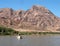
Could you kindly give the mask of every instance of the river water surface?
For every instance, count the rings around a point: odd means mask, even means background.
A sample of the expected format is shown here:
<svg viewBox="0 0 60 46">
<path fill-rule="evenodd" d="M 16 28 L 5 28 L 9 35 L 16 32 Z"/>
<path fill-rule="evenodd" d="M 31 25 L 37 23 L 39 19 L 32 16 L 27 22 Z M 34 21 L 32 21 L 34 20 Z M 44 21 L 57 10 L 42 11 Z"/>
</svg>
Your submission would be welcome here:
<svg viewBox="0 0 60 46">
<path fill-rule="evenodd" d="M 49 35 L 41 36 L 37 35 L 39 36 L 32 35 L 30 36 L 22 36 L 23 39 L 18 39 L 17 36 L 0 36 L 0 46 L 60 46 L 60 35 L 55 35 L 51 36 Z"/>
</svg>

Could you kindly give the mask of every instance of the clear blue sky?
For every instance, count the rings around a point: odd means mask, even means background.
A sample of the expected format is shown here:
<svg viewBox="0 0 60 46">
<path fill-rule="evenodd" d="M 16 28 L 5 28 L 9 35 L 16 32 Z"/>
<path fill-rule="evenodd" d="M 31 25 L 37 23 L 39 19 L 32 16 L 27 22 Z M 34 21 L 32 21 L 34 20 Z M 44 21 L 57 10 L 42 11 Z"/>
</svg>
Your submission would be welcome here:
<svg viewBox="0 0 60 46">
<path fill-rule="evenodd" d="M 60 0 L 0 0 L 0 8 L 13 8 L 15 10 L 21 9 L 26 10 L 30 8 L 34 5 L 41 5 L 47 8 L 51 11 L 57 16 L 60 17 Z"/>
</svg>

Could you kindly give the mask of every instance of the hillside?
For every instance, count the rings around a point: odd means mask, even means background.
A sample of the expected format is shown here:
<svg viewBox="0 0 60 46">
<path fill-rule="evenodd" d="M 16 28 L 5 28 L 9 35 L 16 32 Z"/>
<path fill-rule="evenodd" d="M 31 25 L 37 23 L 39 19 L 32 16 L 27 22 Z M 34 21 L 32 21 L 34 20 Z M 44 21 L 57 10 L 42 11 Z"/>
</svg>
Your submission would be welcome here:
<svg viewBox="0 0 60 46">
<path fill-rule="evenodd" d="M 17 31 L 24 31 L 22 32 L 27 31 L 29 32 L 34 31 L 38 32 L 43 31 L 50 31 L 48 32 L 52 31 L 52 32 L 56 31 L 60 31 L 60 18 L 56 17 L 51 11 L 46 8 L 42 6 L 36 5 L 35 5 L 30 8 L 32 9 L 28 9 L 27 11 L 22 10 L 18 10 L 16 11 L 11 8 L 0 8 L 0 26 L 3 26 L 12 28 L 16 30 Z"/>
</svg>

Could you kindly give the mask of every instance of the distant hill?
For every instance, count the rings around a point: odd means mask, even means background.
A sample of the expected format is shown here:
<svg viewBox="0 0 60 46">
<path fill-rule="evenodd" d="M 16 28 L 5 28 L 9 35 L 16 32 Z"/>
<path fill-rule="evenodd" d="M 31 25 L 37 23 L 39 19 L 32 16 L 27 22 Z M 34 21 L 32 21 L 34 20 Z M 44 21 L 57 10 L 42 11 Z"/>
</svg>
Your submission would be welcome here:
<svg viewBox="0 0 60 46">
<path fill-rule="evenodd" d="M 0 8 L 0 26 L 3 26 L 12 28 L 18 31 L 24 31 L 22 32 L 27 31 L 29 32 L 34 31 L 38 32 L 43 31 L 47 31 L 51 32 L 49 31 L 55 32 L 56 31 L 60 31 L 60 18 L 56 17 L 51 11 L 46 8 L 42 6 L 36 5 L 35 5 L 30 9 L 29 9 L 26 11 L 22 10 L 18 10 L 16 11 L 11 8 Z"/>
</svg>

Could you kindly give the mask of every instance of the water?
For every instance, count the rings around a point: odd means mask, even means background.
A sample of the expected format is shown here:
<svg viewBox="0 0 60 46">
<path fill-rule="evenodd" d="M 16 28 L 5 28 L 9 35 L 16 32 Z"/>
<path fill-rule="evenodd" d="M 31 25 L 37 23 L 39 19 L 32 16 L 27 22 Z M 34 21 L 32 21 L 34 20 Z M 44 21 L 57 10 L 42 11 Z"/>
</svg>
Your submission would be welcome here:
<svg viewBox="0 0 60 46">
<path fill-rule="evenodd" d="M 36 36 L 32 35 L 34 36 L 23 36 L 22 35 L 23 39 L 17 39 L 17 36 L 0 36 L 0 46 L 60 46 L 60 36 L 59 35 L 47 36 L 49 35 L 41 36 Z"/>
</svg>

